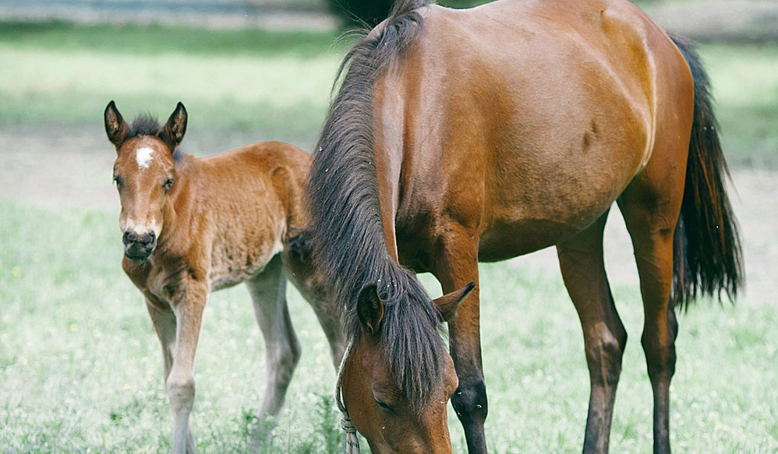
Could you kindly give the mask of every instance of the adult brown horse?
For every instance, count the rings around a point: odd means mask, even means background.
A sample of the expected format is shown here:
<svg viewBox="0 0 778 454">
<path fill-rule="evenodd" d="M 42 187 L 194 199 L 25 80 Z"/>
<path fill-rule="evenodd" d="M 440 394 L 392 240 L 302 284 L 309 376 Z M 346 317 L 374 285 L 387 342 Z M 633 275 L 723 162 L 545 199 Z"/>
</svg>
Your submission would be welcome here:
<svg viewBox="0 0 778 454">
<path fill-rule="evenodd" d="M 108 137 L 118 150 L 113 173 L 122 206 L 120 221 L 125 247 L 122 265 L 125 272 L 144 295 L 147 308 L 162 346 L 165 383 L 174 418 L 173 453 L 180 454 L 196 452 L 190 419 L 195 395 L 194 362 L 205 305 L 210 292 L 242 283 L 246 284 L 253 300 L 255 315 L 265 340 L 267 377 L 265 390 L 258 416 L 261 427 L 266 417 L 279 415 L 287 389 L 300 356 L 300 345 L 293 328 L 286 300 L 286 273 L 313 307 L 330 343 L 333 362 L 339 363 L 345 346 L 339 308 L 330 306 L 310 264 L 298 258 L 288 243 L 289 234 L 304 226 L 303 190 L 311 163 L 311 156 L 293 145 L 276 142 L 255 143 L 210 158 L 200 159 L 182 154 L 177 148 L 186 132 L 187 112 L 180 102 L 164 127 L 151 117 L 140 117 L 128 126 L 112 101 L 105 110 L 105 126 Z M 261 430 L 253 436 L 254 444 L 261 445 L 269 434 Z"/>
<path fill-rule="evenodd" d="M 438 333 L 443 319 L 410 270 L 433 272 L 447 294 L 445 312 L 466 293 L 467 283 L 478 282 L 478 261 L 500 261 L 556 244 L 566 287 L 580 317 L 592 386 L 583 452 L 607 452 L 616 389 L 627 336 L 614 305 L 603 262 L 602 236 L 608 210 L 617 201 L 633 241 L 645 314 L 642 342 L 654 395 L 654 452 L 669 453 L 669 385 L 674 372 L 677 325 L 674 309 L 701 294 L 735 296 L 741 283 L 741 257 L 737 227 L 725 190 L 726 164 L 719 144 L 706 76 L 688 42 L 670 36 L 627 0 L 502 0 L 463 12 L 424 4 L 418 0 L 400 0 L 392 15 L 349 51 L 341 71 L 345 75 L 321 137 L 308 185 L 314 252 L 348 311 L 348 329 L 355 345 L 344 369 L 342 397 L 357 429 L 366 437 L 374 453 L 451 452 L 444 404 L 449 398 L 464 427 L 469 453 L 486 453 L 484 426 L 488 406 L 481 361 L 478 291 L 464 301 L 448 324 L 450 358 L 442 347 Z"/>
</svg>

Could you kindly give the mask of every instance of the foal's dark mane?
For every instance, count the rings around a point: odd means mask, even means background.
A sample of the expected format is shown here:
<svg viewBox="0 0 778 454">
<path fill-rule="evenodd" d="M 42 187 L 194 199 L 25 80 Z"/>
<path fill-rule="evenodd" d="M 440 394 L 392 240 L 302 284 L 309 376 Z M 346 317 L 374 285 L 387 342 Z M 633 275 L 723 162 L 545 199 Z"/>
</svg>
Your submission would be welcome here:
<svg viewBox="0 0 778 454">
<path fill-rule="evenodd" d="M 129 126 L 129 128 L 124 137 L 125 141 L 135 137 L 144 136 L 154 137 L 158 138 L 164 142 L 168 143 L 163 135 L 164 133 L 164 125 L 160 124 L 157 118 L 147 113 L 142 113 L 135 117 Z M 176 149 L 172 151 L 174 162 L 178 163 L 183 156 L 183 154 L 177 146 Z"/>
<path fill-rule="evenodd" d="M 340 81 L 343 74 L 341 87 L 331 107 L 319 141 L 307 188 L 314 259 L 346 308 L 345 320 L 349 336 L 358 340 L 362 331 L 356 315 L 357 298 L 361 290 L 369 284 L 376 284 L 385 307 L 380 335 L 384 358 L 398 385 L 413 406 L 419 407 L 428 401 L 436 387 L 440 385 L 440 361 L 444 352 L 440 337 L 441 318 L 436 307 L 412 273 L 394 261 L 388 253 L 380 210 L 373 144 L 373 93 L 375 80 L 423 31 L 423 19 L 416 9 L 427 5 L 423 0 L 399 0 L 388 19 L 351 49 L 343 61 L 336 80 Z"/>
</svg>

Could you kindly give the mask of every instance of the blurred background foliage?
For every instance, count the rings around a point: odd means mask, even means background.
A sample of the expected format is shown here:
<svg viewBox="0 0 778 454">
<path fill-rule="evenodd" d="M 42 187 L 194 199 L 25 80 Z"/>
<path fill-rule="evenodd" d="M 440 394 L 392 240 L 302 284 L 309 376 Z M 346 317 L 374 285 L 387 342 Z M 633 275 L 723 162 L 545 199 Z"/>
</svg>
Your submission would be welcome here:
<svg viewBox="0 0 778 454">
<path fill-rule="evenodd" d="M 0 20 L 0 125 L 47 125 L 45 130 L 56 131 L 59 126 L 85 126 L 99 130 L 102 108 L 113 98 L 129 116 L 143 110 L 164 114 L 181 99 L 190 111 L 193 131 L 203 131 L 204 137 L 212 137 L 214 131 L 252 131 L 251 138 L 288 140 L 306 148 L 312 147 L 329 103 L 333 79 L 340 59 L 351 42 L 333 22 L 320 21 L 324 26 L 308 27 L 298 22 L 299 11 L 310 11 L 327 0 L 305 0 L 294 11 L 264 10 L 259 15 L 288 18 L 273 29 L 259 27 L 249 22 L 214 24 L 181 23 L 177 18 L 157 14 L 159 20 L 117 21 L 111 14 L 85 24 L 66 20 Z M 763 8 L 760 25 L 766 23 L 765 2 L 717 2 L 682 0 L 641 2 L 651 14 L 684 24 L 693 22 L 692 37 L 697 29 L 719 33 L 729 29 L 727 35 L 698 36 L 714 85 L 725 142 L 733 164 L 778 167 L 778 39 L 753 34 L 750 28 L 724 27 L 720 21 L 743 16 L 744 4 L 753 4 Z M 340 7 L 364 4 L 389 6 L 389 1 L 328 0 Z M 440 0 L 458 8 L 482 2 L 477 0 Z M 242 132 L 222 146 L 236 146 L 248 136 Z M 661 13 L 667 8 L 692 8 L 682 15 Z M 326 8 L 318 9 L 317 17 L 331 18 Z M 740 13 L 726 15 L 727 5 Z M 205 4 L 205 0 L 192 0 L 192 4 Z M 704 21 L 712 9 L 718 13 Z M 105 3 L 122 4 L 123 0 L 113 0 Z M 778 2 L 773 8 L 778 18 Z M 207 12 L 209 21 L 215 13 Z M 778 24 L 773 31 L 778 38 Z"/>
</svg>

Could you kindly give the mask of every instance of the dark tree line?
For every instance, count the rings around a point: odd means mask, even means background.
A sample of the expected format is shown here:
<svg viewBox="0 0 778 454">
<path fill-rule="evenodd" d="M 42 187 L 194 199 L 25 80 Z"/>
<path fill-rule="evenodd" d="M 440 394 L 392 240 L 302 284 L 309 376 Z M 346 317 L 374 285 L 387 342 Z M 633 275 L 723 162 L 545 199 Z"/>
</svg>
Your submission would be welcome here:
<svg viewBox="0 0 778 454">
<path fill-rule="evenodd" d="M 346 26 L 350 26 L 366 24 L 371 27 L 376 25 L 388 16 L 388 14 L 394 4 L 394 0 L 328 0 L 331 10 L 344 20 Z M 442 5 L 457 8 L 465 8 L 475 6 L 486 2 L 489 0 L 441 0 L 436 2 Z"/>
</svg>

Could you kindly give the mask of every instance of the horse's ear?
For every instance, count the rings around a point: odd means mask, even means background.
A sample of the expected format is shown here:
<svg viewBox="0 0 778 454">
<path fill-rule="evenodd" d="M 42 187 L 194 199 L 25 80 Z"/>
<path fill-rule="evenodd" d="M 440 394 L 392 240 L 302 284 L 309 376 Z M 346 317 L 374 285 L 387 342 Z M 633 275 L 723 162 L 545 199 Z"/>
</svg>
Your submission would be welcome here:
<svg viewBox="0 0 778 454">
<path fill-rule="evenodd" d="M 110 142 L 114 144 L 118 149 L 124 141 L 124 140 L 128 127 L 126 123 L 116 107 L 113 99 L 107 106 L 104 113 L 104 121 L 106 133 Z"/>
<path fill-rule="evenodd" d="M 433 301 L 437 307 L 444 321 L 448 321 L 455 316 L 456 310 L 459 306 L 475 287 L 475 282 L 471 282 L 463 288 L 439 297 Z"/>
<path fill-rule="evenodd" d="M 373 336 L 377 336 L 379 332 L 379 327 L 384 315 L 384 306 L 378 294 L 377 287 L 375 284 L 369 284 L 360 291 L 357 302 L 357 313 L 359 321 L 363 329 L 364 329 Z"/>
<path fill-rule="evenodd" d="M 175 151 L 176 147 L 180 144 L 184 137 L 187 125 L 187 112 L 183 104 L 179 102 L 176 108 L 169 118 L 165 126 L 163 133 L 163 140 L 169 145 L 171 152 Z"/>
</svg>

